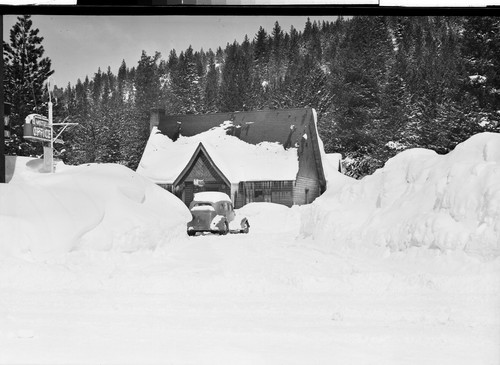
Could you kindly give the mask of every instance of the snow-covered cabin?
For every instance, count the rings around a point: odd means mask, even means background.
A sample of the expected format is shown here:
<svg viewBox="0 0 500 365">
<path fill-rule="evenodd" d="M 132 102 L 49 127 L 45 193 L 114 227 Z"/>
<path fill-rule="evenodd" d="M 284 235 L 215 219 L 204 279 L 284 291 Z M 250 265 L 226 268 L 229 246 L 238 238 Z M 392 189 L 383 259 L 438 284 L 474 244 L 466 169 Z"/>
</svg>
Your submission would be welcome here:
<svg viewBox="0 0 500 365">
<path fill-rule="evenodd" d="M 202 191 L 218 191 L 229 194 L 236 209 L 248 203 L 262 201 L 283 204 L 289 206 L 296 204 L 300 205 L 310 203 L 326 190 L 326 181 L 322 161 L 323 147 L 318 135 L 316 123 L 316 111 L 311 108 L 299 108 L 295 109 L 272 110 L 196 115 L 167 115 L 163 109 L 152 110 L 150 122 L 151 134 L 137 171 L 175 194 L 188 205 L 192 201 L 194 193 Z"/>
</svg>

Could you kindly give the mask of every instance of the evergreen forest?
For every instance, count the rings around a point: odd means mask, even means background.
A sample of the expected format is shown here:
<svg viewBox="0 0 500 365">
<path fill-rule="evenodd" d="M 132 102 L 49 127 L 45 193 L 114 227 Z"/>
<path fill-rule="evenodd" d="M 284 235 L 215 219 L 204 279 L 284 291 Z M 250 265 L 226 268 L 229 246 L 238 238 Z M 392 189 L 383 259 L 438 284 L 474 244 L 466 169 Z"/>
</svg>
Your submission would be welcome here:
<svg viewBox="0 0 500 365">
<path fill-rule="evenodd" d="M 327 153 L 336 152 L 343 155 L 346 174 L 358 178 L 372 173 L 398 152 L 417 147 L 431 149 L 441 154 L 449 152 L 459 143 L 478 132 L 500 132 L 500 19 L 495 17 L 408 16 L 354 16 L 349 18 L 332 17 L 332 21 L 304 23 L 304 29 L 282 29 L 277 20 L 270 33 L 261 27 L 254 34 L 215 50 L 172 49 L 168 55 L 142 53 L 136 65 L 127 65 L 124 60 L 118 70 L 99 69 L 91 76 L 61 88 L 56 86 L 51 94 L 55 119 L 80 123 L 65 134 L 66 145 L 58 148 L 58 156 L 69 164 L 108 162 L 124 164 L 135 170 L 149 135 L 149 113 L 152 108 L 165 108 L 168 114 L 196 114 L 263 109 L 313 107 L 318 114 L 318 129 Z M 52 72 L 49 57 L 43 58 L 42 41 L 28 16 L 20 17 L 9 43 L 4 42 L 5 82 L 6 99 L 13 104 L 12 139 L 7 147 L 7 154 L 39 154 L 40 150 L 20 138 L 20 127 L 28 112 L 45 113 L 49 95 L 42 85 Z M 32 52 L 28 56 L 19 52 L 22 42 L 31 46 Z"/>
</svg>

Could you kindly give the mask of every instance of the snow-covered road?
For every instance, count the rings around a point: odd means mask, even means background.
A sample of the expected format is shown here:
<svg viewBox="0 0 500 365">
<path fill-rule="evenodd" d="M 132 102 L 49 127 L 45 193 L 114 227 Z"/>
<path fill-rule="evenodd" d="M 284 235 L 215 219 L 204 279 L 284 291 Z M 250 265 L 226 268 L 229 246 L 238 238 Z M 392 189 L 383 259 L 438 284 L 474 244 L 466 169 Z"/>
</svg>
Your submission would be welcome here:
<svg viewBox="0 0 500 365">
<path fill-rule="evenodd" d="M 290 208 L 270 203 L 249 203 L 239 211 L 250 219 L 250 234 L 188 237 L 185 228 L 190 215 L 185 205 L 174 196 L 124 166 L 109 164 L 58 167 L 55 174 L 42 174 L 30 168 L 31 158 L 16 158 L 10 184 L 0 184 L 0 364 L 284 364 L 381 364 L 500 365 L 500 135 L 483 133 L 458 146 L 451 154 L 440 156 L 430 151 L 408 150 L 391 159 L 384 168 L 360 181 L 337 174 L 330 177 L 327 191 L 311 205 Z"/>
<path fill-rule="evenodd" d="M 327 254 L 316 249 L 314 243 L 298 237 L 293 232 L 259 232 L 257 225 L 249 235 L 201 236 L 181 240 L 161 249 L 119 254 L 115 252 L 75 252 L 41 261 L 29 262 L 12 258 L 1 260 L 0 272 L 0 364 L 51 363 L 271 364 L 497 364 L 500 357 L 500 284 L 498 260 L 487 264 L 463 254 L 445 255 L 427 250 L 388 256 Z"/>
</svg>

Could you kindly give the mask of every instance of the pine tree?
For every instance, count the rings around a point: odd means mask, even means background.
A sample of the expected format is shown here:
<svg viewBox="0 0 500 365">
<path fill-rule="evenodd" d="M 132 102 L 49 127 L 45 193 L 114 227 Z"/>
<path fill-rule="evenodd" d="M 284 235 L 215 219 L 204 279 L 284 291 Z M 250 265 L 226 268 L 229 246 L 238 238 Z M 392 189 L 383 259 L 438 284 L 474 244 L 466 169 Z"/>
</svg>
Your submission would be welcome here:
<svg viewBox="0 0 500 365">
<path fill-rule="evenodd" d="M 136 101 L 135 99 L 136 107 L 141 114 L 144 114 L 144 118 L 149 121 L 149 114 L 151 109 L 159 106 L 160 92 L 160 84 L 157 71 L 158 67 L 157 63 L 161 56 L 160 52 L 156 52 L 154 56 L 148 56 L 146 52 L 142 51 L 141 58 L 138 63 L 137 69 L 135 73 Z"/>
<path fill-rule="evenodd" d="M 232 44 L 227 46 L 225 52 L 227 53 L 221 75 L 220 100 L 220 105 L 219 109 L 224 112 L 243 110 L 243 100 L 241 95 L 239 92 L 239 82 L 240 80 L 239 63 L 241 59 L 241 52 L 236 41 Z"/>
<path fill-rule="evenodd" d="M 269 65 L 269 80 L 273 89 L 277 90 L 280 88 L 286 72 L 286 61 L 283 57 L 287 54 L 284 52 L 284 34 L 278 22 L 276 21 L 272 32 L 270 40 L 271 50 L 271 55 Z"/>
<path fill-rule="evenodd" d="M 497 17 L 478 16 L 474 17 L 466 17 L 464 23 L 463 37 L 461 49 L 465 62 L 465 90 L 474 96 L 478 104 L 478 109 L 476 114 L 477 122 L 487 130 L 500 131 L 500 119 L 497 112 L 500 108 L 500 72 L 497 71 L 500 69 L 500 21 Z"/>
<path fill-rule="evenodd" d="M 199 69 L 195 55 L 191 46 L 184 52 L 181 52 L 175 72 L 172 75 L 172 90 L 174 97 L 175 113 L 199 113 L 203 110 L 202 95 L 202 91 L 201 78 L 199 74 Z"/>
<path fill-rule="evenodd" d="M 148 56 L 146 52 L 142 51 L 141 59 L 139 60 L 137 68 L 135 72 L 135 99 L 134 105 L 136 113 L 134 125 L 130 125 L 129 134 L 131 140 L 129 146 L 134 153 L 128 160 L 130 165 L 134 168 L 138 166 L 142 152 L 149 137 L 149 118 L 151 110 L 160 106 L 161 95 L 160 82 L 158 75 L 158 67 L 157 63 L 161 56 L 160 52 L 156 52 L 154 56 Z"/>
<path fill-rule="evenodd" d="M 263 63 L 267 63 L 269 59 L 269 48 L 268 37 L 267 33 L 263 27 L 261 26 L 254 39 L 254 57 L 257 62 L 261 64 Z"/>
<path fill-rule="evenodd" d="M 41 144 L 28 142 L 23 139 L 23 126 L 25 117 L 31 113 L 47 115 L 47 109 L 44 103 L 44 83 L 54 72 L 51 68 L 51 60 L 47 57 L 43 57 L 45 51 L 42 45 L 43 37 L 38 36 L 39 30 L 32 28 L 33 24 L 30 15 L 25 15 L 17 18 L 17 22 L 10 31 L 10 43 L 4 43 L 4 80 L 5 100 L 13 105 L 10 118 L 11 130 L 11 140 L 6 143 L 6 154 L 17 155 L 33 155 L 41 152 Z"/>
<path fill-rule="evenodd" d="M 208 66 L 208 70 L 206 78 L 206 82 L 204 94 L 205 108 L 204 108 L 206 112 L 215 112 L 217 111 L 219 87 L 218 84 L 219 74 L 215 64 L 215 56 L 213 52 L 209 55 Z"/>
<path fill-rule="evenodd" d="M 383 115 L 381 105 L 383 91 L 387 83 L 387 75 L 391 59 L 392 47 L 385 19 L 378 17 L 354 17 L 346 30 L 346 36 L 340 45 L 338 59 L 335 63 L 332 72 L 334 96 L 330 113 L 334 123 L 329 129 L 333 139 L 329 144 L 330 149 L 346 154 L 350 157 L 360 161 L 352 175 L 357 176 L 371 172 L 383 163 L 379 158 L 373 158 L 377 148 L 381 141 L 377 140 L 381 129 Z"/>
<path fill-rule="evenodd" d="M 220 99 L 220 110 L 225 112 L 230 111 L 238 111 L 250 109 L 253 105 L 254 101 L 252 100 L 253 96 L 250 92 L 252 85 L 252 75 L 251 71 L 252 65 L 251 58 L 252 53 L 249 40 L 246 36 L 241 47 L 236 41 L 232 44 L 226 47 L 226 57 L 221 74 Z"/>
<path fill-rule="evenodd" d="M 120 96 L 120 97 L 123 101 L 124 96 L 125 82 L 126 84 L 127 74 L 127 68 L 125 60 L 123 59 L 118 71 L 117 82 L 118 92 Z"/>
<path fill-rule="evenodd" d="M 244 110 L 249 110 L 254 108 L 254 97 L 252 93 L 253 65 L 253 49 L 247 35 L 245 35 L 244 39 L 241 45 L 241 51 L 239 65 L 239 78 L 238 82 L 239 92 L 242 96 L 243 103 L 242 108 Z"/>
</svg>

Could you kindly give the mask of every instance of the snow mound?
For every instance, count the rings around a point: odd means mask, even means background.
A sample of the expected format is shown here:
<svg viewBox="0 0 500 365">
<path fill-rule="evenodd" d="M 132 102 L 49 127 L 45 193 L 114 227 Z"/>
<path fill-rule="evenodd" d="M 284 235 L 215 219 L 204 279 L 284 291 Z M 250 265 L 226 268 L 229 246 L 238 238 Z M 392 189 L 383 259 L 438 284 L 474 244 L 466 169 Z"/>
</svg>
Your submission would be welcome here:
<svg viewBox="0 0 500 365">
<path fill-rule="evenodd" d="M 142 249 L 153 249 L 185 234 L 185 224 L 190 218 L 189 212 L 182 202 L 172 195 L 126 167 L 113 164 L 92 164 L 73 167 L 68 165 L 54 174 L 44 174 L 36 173 L 29 167 L 34 164 L 19 158 L 14 177 L 9 184 L 0 184 L 0 254 L 14 255 L 63 253 L 75 250 L 115 250 L 125 252 L 130 252 Z"/>
<path fill-rule="evenodd" d="M 242 216 L 247 218 L 249 222 L 251 232 L 257 232 L 272 233 L 281 232 L 279 233 L 291 232 L 297 234 L 299 233 L 300 221 L 300 213 L 297 206 L 290 208 L 280 204 L 261 202 L 257 202 L 255 203 L 250 203 L 237 210 L 239 216 Z"/>
<path fill-rule="evenodd" d="M 432 151 L 423 149 L 413 149 L 402 152 L 387 162 L 383 168 L 361 180 L 347 179 L 339 174 L 338 182 L 330 180 L 328 190 L 311 205 L 302 209 L 302 234 L 311 236 L 327 247 L 348 248 L 356 249 L 377 246 L 396 251 L 416 247 L 436 248 L 444 251 L 459 250 L 487 257 L 500 257 L 500 135 L 496 133 L 481 133 L 460 144 L 448 155 L 439 155 Z"/>
<path fill-rule="evenodd" d="M 7 183 L 11 182 L 28 181 L 33 178 L 37 176 L 41 173 L 49 173 L 46 171 L 44 171 L 43 164 L 43 159 L 39 158 L 28 157 L 20 156 L 5 156 L 5 160 L 6 180 Z M 58 171 L 68 168 L 62 161 L 54 161 L 55 169 Z"/>
</svg>

